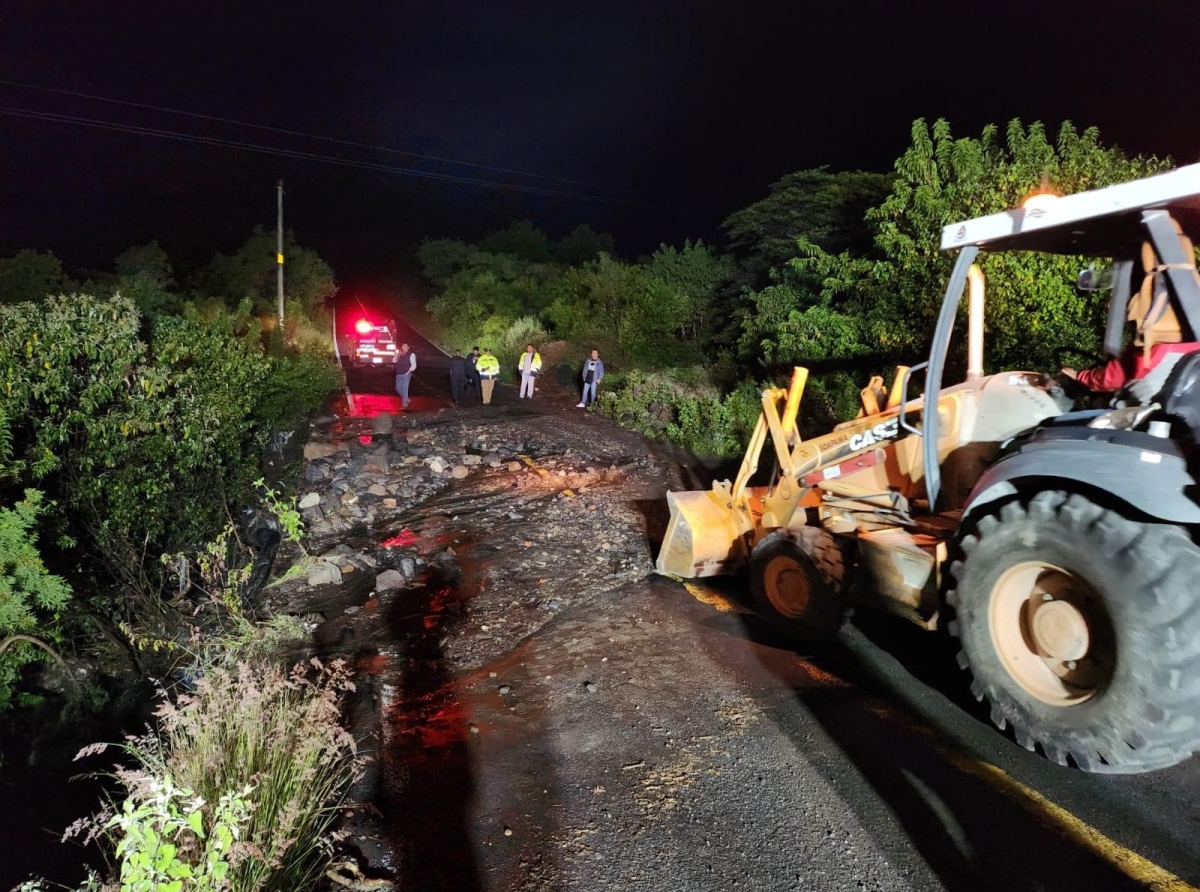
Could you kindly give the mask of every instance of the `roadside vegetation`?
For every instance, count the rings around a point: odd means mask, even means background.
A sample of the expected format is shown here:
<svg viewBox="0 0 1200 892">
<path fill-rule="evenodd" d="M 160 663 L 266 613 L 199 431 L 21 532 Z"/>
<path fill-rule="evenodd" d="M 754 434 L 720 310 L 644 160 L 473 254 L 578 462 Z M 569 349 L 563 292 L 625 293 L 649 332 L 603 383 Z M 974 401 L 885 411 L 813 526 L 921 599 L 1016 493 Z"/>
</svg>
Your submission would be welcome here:
<svg viewBox="0 0 1200 892">
<path fill-rule="evenodd" d="M 355 748 L 338 723 L 338 702 L 350 683 L 343 666 L 286 666 L 287 654 L 307 643 L 308 631 L 299 621 L 260 616 L 256 595 L 268 580 L 277 548 L 302 554 L 302 525 L 292 497 L 263 480 L 262 457 L 282 444 L 342 381 L 329 340 L 325 304 L 337 288 L 332 271 L 314 252 L 290 244 L 285 327 L 275 321 L 275 238 L 259 230 L 235 253 L 217 256 L 180 286 L 165 251 L 155 243 L 131 248 L 115 259 L 114 270 L 71 282 L 56 257 L 27 250 L 0 261 L 0 705 L 6 723 L 29 720 L 45 734 L 46 716 L 102 705 L 136 679 L 151 680 L 160 688 L 157 730 L 122 747 L 114 806 L 75 828 L 104 847 L 112 872 L 92 878 L 85 888 L 274 890 L 310 889 L 327 858 L 332 810 L 354 774 Z"/>
<path fill-rule="evenodd" d="M 418 255 L 438 293 L 428 306 L 450 347 L 486 344 L 502 351 L 502 367 L 526 340 L 566 342 L 553 353 L 576 364 L 592 345 L 602 349 L 608 372 L 601 388 L 601 408 L 622 423 L 706 455 L 739 456 L 758 413 L 758 395 L 766 384 L 784 385 L 794 364 L 811 369 L 800 421 L 805 435 L 823 432 L 858 412 L 858 391 L 876 373 L 890 381 L 896 364 L 917 362 L 927 351 L 952 257 L 938 250 L 943 225 L 1014 207 L 1044 182 L 1062 194 L 1118 183 L 1167 169 L 1171 159 L 1128 157 L 1118 148 L 1104 146 L 1096 129 L 1079 130 L 1067 121 L 1052 135 L 1042 123 L 989 126 L 976 137 L 954 137 L 947 121 L 915 121 L 908 146 L 888 173 L 804 170 L 782 177 L 763 199 L 730 215 L 724 225 L 727 250 L 690 242 L 631 261 L 619 259 L 612 238 L 582 226 L 557 243 L 524 221 L 471 245 L 452 240 L 428 241 Z M 981 258 L 989 287 L 986 366 L 1055 371 L 1062 365 L 1093 364 L 1103 329 L 1103 294 L 1080 295 L 1074 284 L 1085 259 L 1007 254 Z"/>
</svg>

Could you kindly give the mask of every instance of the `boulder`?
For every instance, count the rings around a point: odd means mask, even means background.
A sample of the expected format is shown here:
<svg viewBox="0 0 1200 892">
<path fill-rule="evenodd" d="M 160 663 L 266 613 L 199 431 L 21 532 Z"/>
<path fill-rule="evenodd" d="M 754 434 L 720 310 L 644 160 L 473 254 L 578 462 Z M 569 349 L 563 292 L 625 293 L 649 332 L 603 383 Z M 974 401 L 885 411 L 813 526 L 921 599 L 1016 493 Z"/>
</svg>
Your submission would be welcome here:
<svg viewBox="0 0 1200 892">
<path fill-rule="evenodd" d="M 373 483 L 367 490 L 368 493 L 375 496 L 387 496 L 387 489 L 382 485 L 378 483 Z"/>
<path fill-rule="evenodd" d="M 304 457 L 308 462 L 330 457 L 337 453 L 340 449 L 339 445 L 314 441 L 305 445 L 304 450 Z"/>
<path fill-rule="evenodd" d="M 401 571 L 393 569 L 389 569 L 377 575 L 375 582 L 375 587 L 376 591 L 381 593 L 395 590 L 404 587 L 405 583 L 405 576 Z"/>
<path fill-rule="evenodd" d="M 446 463 L 439 457 L 435 457 L 429 464 L 429 469 L 432 474 L 441 474 L 447 467 Z"/>
<path fill-rule="evenodd" d="M 342 573 L 337 565 L 326 561 L 319 561 L 309 569 L 307 580 L 309 586 L 314 587 L 333 584 L 340 584 L 342 580 Z"/>
<path fill-rule="evenodd" d="M 451 472 L 451 476 L 455 479 L 463 479 L 467 477 L 469 473 L 468 468 L 464 465 L 456 465 Z"/>
<path fill-rule="evenodd" d="M 298 508 L 303 510 L 317 507 L 321 502 L 321 497 L 320 493 L 314 492 L 309 492 L 302 497 L 298 504 Z"/>
<path fill-rule="evenodd" d="M 322 462 L 315 462 L 307 465 L 304 475 L 307 482 L 314 483 L 321 481 L 327 478 L 329 474 L 329 469 L 328 465 Z"/>
<path fill-rule="evenodd" d="M 392 415 L 386 412 L 382 412 L 373 419 L 373 428 L 376 433 L 383 434 L 390 434 L 393 429 L 394 423 Z"/>
<path fill-rule="evenodd" d="M 523 467 L 521 463 L 516 461 L 513 461 L 508 463 L 508 470 L 515 473 L 521 471 Z"/>
<path fill-rule="evenodd" d="M 462 464 L 469 466 L 480 465 L 482 461 L 482 457 L 474 454 L 468 454 L 463 457 Z"/>
</svg>

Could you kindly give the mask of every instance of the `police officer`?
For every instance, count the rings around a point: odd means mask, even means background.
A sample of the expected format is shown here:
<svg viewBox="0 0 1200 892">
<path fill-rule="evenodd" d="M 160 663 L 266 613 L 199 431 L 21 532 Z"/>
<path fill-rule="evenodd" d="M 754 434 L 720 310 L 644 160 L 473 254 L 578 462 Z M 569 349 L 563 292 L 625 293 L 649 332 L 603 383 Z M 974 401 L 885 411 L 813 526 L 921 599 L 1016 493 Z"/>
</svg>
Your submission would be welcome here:
<svg viewBox="0 0 1200 892">
<path fill-rule="evenodd" d="M 500 366 L 496 357 L 492 355 L 490 349 L 485 347 L 477 362 L 477 370 L 480 378 L 482 399 L 485 405 L 490 404 L 495 383 L 500 371 Z"/>
<path fill-rule="evenodd" d="M 526 351 L 522 356 L 518 365 L 521 381 L 519 397 L 523 399 L 528 391 L 528 398 L 532 399 L 534 395 L 536 378 L 542 366 L 542 359 L 533 344 L 527 344 Z"/>
</svg>

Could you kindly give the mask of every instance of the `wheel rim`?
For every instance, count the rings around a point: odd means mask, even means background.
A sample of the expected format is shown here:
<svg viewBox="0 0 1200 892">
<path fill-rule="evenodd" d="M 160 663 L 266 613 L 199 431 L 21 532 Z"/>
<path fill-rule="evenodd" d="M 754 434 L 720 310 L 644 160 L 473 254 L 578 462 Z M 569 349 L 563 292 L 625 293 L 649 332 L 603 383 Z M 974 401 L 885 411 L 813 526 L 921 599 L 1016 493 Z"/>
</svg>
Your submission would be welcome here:
<svg viewBox="0 0 1200 892">
<path fill-rule="evenodd" d="M 806 571 L 795 558 L 787 555 L 777 555 L 768 562 L 763 573 L 763 584 L 768 600 L 774 609 L 783 616 L 794 619 L 802 615 L 810 600 L 810 582 Z"/>
<path fill-rule="evenodd" d="M 1105 687 L 1112 676 L 1115 663 L 1115 643 L 1111 623 L 1096 591 L 1081 577 L 1061 567 L 1040 561 L 1027 561 L 1008 569 L 994 585 L 989 602 L 989 626 L 995 650 L 1007 672 L 1025 691 L 1044 702 L 1058 706 L 1074 706 L 1089 700 Z"/>
</svg>

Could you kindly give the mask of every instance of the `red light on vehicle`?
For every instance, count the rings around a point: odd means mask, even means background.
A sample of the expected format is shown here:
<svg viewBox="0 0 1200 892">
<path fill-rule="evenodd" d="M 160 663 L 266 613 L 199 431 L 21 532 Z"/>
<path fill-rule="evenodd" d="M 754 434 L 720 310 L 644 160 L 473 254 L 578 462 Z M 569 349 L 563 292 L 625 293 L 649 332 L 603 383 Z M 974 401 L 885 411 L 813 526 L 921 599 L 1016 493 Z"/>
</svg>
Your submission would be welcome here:
<svg viewBox="0 0 1200 892">
<path fill-rule="evenodd" d="M 361 319 L 356 323 L 355 327 L 358 333 L 363 334 L 368 334 L 373 330 L 373 326 L 367 319 Z"/>
</svg>

